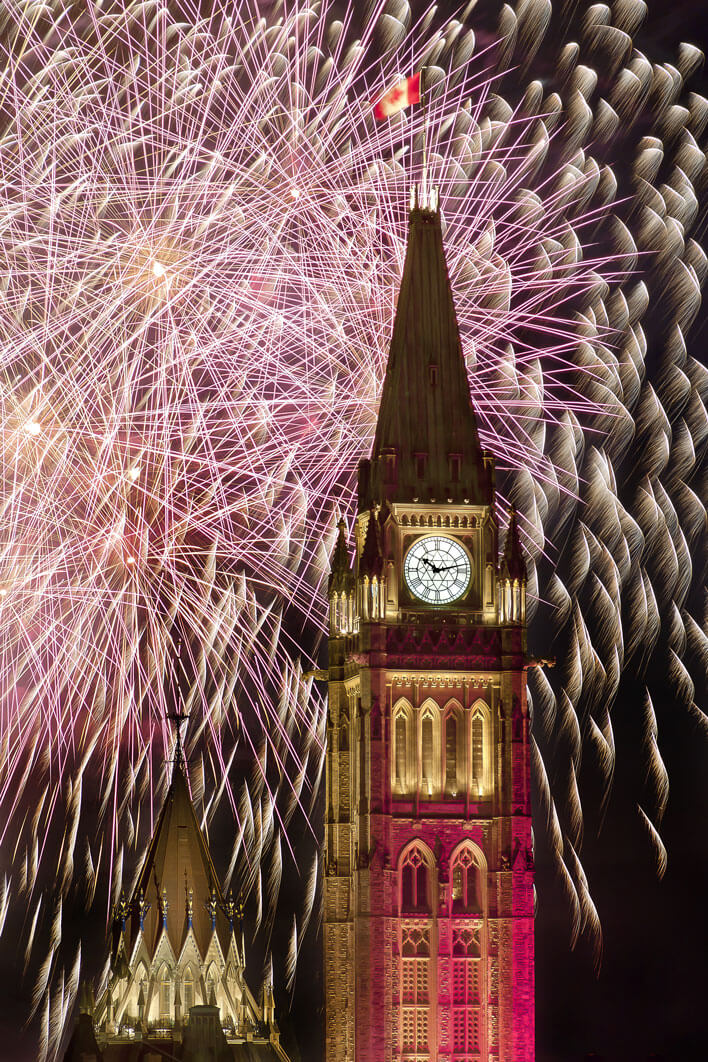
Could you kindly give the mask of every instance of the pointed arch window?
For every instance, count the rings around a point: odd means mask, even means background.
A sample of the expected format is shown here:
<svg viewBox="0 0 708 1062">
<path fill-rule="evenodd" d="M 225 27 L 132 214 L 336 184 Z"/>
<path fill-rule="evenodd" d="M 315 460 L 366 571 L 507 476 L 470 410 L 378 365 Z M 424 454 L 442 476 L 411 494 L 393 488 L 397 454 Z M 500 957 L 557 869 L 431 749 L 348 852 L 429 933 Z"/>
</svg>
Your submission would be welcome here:
<svg viewBox="0 0 708 1062">
<path fill-rule="evenodd" d="M 219 975 L 215 964 L 212 962 L 207 975 L 207 1001 L 208 1005 L 213 1006 L 218 1005 L 217 994 L 217 986 L 219 982 Z"/>
<path fill-rule="evenodd" d="M 430 913 L 430 879 L 429 868 L 425 857 L 419 848 L 414 847 L 406 853 L 401 866 L 400 894 L 401 898 L 401 910 L 410 913 Z"/>
<path fill-rule="evenodd" d="M 465 848 L 454 859 L 452 870 L 452 912 L 479 912 L 482 906 L 480 868 L 471 849 Z"/>
<path fill-rule="evenodd" d="M 447 717 L 445 727 L 445 780 L 448 791 L 455 794 L 458 788 L 458 724 L 456 716 L 451 714 Z"/>
<path fill-rule="evenodd" d="M 403 713 L 399 713 L 396 718 L 394 739 L 395 743 L 395 783 L 396 787 L 400 792 L 404 792 L 406 788 L 407 774 L 406 766 L 407 762 L 407 730 L 406 719 Z"/>
<path fill-rule="evenodd" d="M 427 795 L 431 793 L 434 787 L 433 766 L 434 759 L 433 748 L 434 731 L 432 715 L 426 714 L 422 720 L 421 739 L 421 751 L 423 794 Z"/>
<path fill-rule="evenodd" d="M 160 981 L 160 1019 L 169 1019 L 171 1016 L 171 982 L 168 968 L 165 966 L 162 971 Z"/>
<path fill-rule="evenodd" d="M 182 994 L 185 1014 L 188 1016 L 190 1008 L 195 1005 L 194 989 L 195 987 L 194 977 L 191 969 L 188 965 L 183 976 L 183 989 Z"/>
<path fill-rule="evenodd" d="M 472 776 L 474 794 L 483 792 L 484 770 L 484 720 L 482 715 L 478 712 L 473 718 L 471 732 L 471 742 Z"/>
</svg>

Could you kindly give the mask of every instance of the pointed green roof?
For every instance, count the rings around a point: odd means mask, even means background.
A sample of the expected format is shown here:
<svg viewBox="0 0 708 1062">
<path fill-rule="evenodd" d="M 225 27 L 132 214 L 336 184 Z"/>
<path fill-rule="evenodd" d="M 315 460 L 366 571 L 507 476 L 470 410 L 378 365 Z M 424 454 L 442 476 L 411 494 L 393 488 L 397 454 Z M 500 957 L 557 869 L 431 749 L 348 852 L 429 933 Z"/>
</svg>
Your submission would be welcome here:
<svg viewBox="0 0 708 1062">
<path fill-rule="evenodd" d="M 491 504 L 492 495 L 491 460 L 486 462 L 480 446 L 445 255 L 439 210 L 411 209 L 408 242 L 385 379 L 381 399 L 370 469 L 365 467 L 360 474 L 360 507 L 387 499 L 392 501 L 467 500 L 475 504 Z"/>
</svg>

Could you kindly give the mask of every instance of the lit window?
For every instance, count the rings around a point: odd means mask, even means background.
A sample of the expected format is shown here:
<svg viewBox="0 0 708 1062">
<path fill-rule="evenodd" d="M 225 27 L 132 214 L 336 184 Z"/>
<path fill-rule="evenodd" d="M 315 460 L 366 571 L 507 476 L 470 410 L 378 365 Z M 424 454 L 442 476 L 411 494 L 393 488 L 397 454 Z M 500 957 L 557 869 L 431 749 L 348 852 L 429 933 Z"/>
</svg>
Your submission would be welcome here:
<svg viewBox="0 0 708 1062">
<path fill-rule="evenodd" d="M 419 927 L 404 927 L 402 931 L 401 952 L 401 975 L 402 997 L 401 1018 L 403 1047 L 405 1051 L 414 1053 L 418 1061 L 421 1057 L 420 1052 L 427 1053 L 430 997 L 430 942 L 428 929 Z"/>
<path fill-rule="evenodd" d="M 476 1059 L 482 1050 L 482 1028 L 483 1006 L 482 975 L 483 968 L 479 938 L 479 929 L 467 927 L 454 927 L 453 932 L 452 986 L 452 1005 L 453 1049 L 455 1053 L 455 1062 L 462 1062 L 471 1053 Z"/>
<path fill-rule="evenodd" d="M 458 727 L 456 718 L 451 714 L 446 720 L 445 739 L 445 771 L 446 785 L 449 791 L 456 792 L 457 788 L 457 757 Z"/>
<path fill-rule="evenodd" d="M 422 776 L 424 791 L 430 793 L 432 790 L 434 781 L 433 776 L 433 719 L 428 715 L 422 720 Z"/>
<path fill-rule="evenodd" d="M 160 1018 L 169 1018 L 171 1015 L 171 998 L 169 972 L 164 970 L 161 981 L 160 988 Z"/>
<path fill-rule="evenodd" d="M 407 753 L 406 730 L 406 720 L 402 713 L 396 717 L 395 730 L 395 754 L 396 776 L 396 786 L 400 791 L 404 791 L 406 786 L 406 761 Z"/>
<path fill-rule="evenodd" d="M 190 968 L 186 969 L 183 979 L 183 995 L 185 1014 L 189 1013 L 190 1008 L 194 1006 L 194 979 Z"/>
<path fill-rule="evenodd" d="M 420 850 L 414 847 L 407 853 L 401 868 L 401 910 L 413 912 L 417 911 L 428 912 L 430 908 L 428 873 L 428 866 Z"/>
<path fill-rule="evenodd" d="M 458 854 L 453 865 L 452 878 L 452 901 L 453 911 L 480 911 L 481 905 L 479 867 L 470 850 L 465 848 Z"/>
<path fill-rule="evenodd" d="M 481 715 L 477 714 L 473 719 L 472 724 L 472 773 L 474 785 L 477 791 L 481 792 L 483 787 L 484 755 L 484 722 Z"/>
</svg>

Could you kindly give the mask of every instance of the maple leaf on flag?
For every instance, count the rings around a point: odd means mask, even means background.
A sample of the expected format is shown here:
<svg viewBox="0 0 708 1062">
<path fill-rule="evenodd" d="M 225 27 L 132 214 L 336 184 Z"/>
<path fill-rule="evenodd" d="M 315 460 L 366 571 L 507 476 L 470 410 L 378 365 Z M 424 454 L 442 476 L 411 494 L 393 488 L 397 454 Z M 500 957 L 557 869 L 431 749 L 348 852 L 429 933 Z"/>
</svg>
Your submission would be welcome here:
<svg viewBox="0 0 708 1062">
<path fill-rule="evenodd" d="M 391 116 L 401 110 L 420 101 L 420 91 L 421 71 L 410 77 L 403 79 L 386 92 L 374 105 L 374 115 L 376 119 L 381 120 Z"/>
</svg>

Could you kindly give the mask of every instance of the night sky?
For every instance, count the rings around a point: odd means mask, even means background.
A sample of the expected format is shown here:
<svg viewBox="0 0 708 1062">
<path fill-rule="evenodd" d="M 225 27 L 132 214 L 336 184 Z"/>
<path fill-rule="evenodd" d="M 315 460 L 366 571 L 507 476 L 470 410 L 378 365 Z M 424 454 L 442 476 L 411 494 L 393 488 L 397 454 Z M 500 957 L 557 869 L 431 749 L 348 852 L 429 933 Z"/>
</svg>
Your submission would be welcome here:
<svg viewBox="0 0 708 1062">
<path fill-rule="evenodd" d="M 604 944 L 601 966 L 596 977 L 590 948 L 581 944 L 572 953 L 568 945 L 569 925 L 563 897 L 537 829 L 537 888 L 539 897 L 536 934 L 537 1062 L 569 1062 L 588 1058 L 642 1062 L 649 1059 L 698 1060 L 708 1057 L 706 1031 L 706 947 L 708 935 L 708 743 L 706 727 L 673 705 L 671 689 L 664 682 L 663 697 L 655 701 L 661 752 L 669 774 L 670 794 L 661 834 L 668 852 L 668 866 L 662 881 L 657 878 L 654 860 L 636 810 L 636 795 L 642 786 L 641 739 L 637 724 L 640 693 L 615 703 L 612 716 L 617 749 L 617 771 L 604 823 L 587 816 L 583 848 L 583 862 L 602 923 Z M 676 4 L 653 4 L 636 45 L 653 61 L 670 61 L 679 41 L 688 41 L 707 51 L 708 33 L 705 5 L 683 1 Z M 690 352 L 704 364 L 708 334 L 705 307 L 691 330 Z M 695 693 L 696 705 L 707 711 L 706 681 Z M 592 791 L 592 781 L 581 774 L 581 792 Z M 702 556 L 693 559 L 705 569 L 705 536 Z M 707 92 L 704 67 L 701 91 Z M 705 235 L 705 187 L 702 230 Z"/>
<path fill-rule="evenodd" d="M 582 857 L 603 928 L 604 946 L 599 973 L 594 973 L 592 947 L 584 938 L 571 952 L 569 911 L 544 844 L 544 826 L 536 827 L 538 911 L 536 933 L 537 1062 L 571 1062 L 588 1058 L 642 1062 L 651 1058 L 688 1062 L 708 1057 L 706 1018 L 708 905 L 708 730 L 673 704 L 669 688 L 656 704 L 660 749 L 670 778 L 670 793 L 662 833 L 669 855 L 665 878 L 657 879 L 652 851 L 636 811 L 636 795 L 642 784 L 641 743 L 637 705 L 629 698 L 615 705 L 612 718 L 617 748 L 617 772 L 604 823 L 593 817 L 593 777 L 581 774 L 580 785 L 587 813 Z M 27 1012 L 31 985 L 21 981 L 20 933 L 22 912 L 13 911 L 0 941 L 0 1062 L 28 1062 L 35 1058 L 34 1033 L 18 1029 Z M 299 1042 L 302 1062 L 319 1062 L 319 1025 L 321 1018 L 319 955 L 321 936 L 310 935 L 299 970 L 292 1015 L 282 1023 L 286 1043 L 294 1030 Z M 705 5 L 684 3 L 654 5 L 637 43 L 654 62 L 670 59 L 680 39 L 706 47 Z M 103 961 L 105 911 L 99 911 L 84 951 L 84 969 L 98 971 Z M 691 353 L 699 357 L 708 337 L 705 315 L 692 327 Z M 539 631 L 530 631 L 529 651 L 543 654 Z M 695 701 L 706 710 L 705 690 L 698 689 Z M 223 868 L 212 836 L 216 867 Z M 259 970 L 250 979 L 255 989 Z"/>
</svg>

